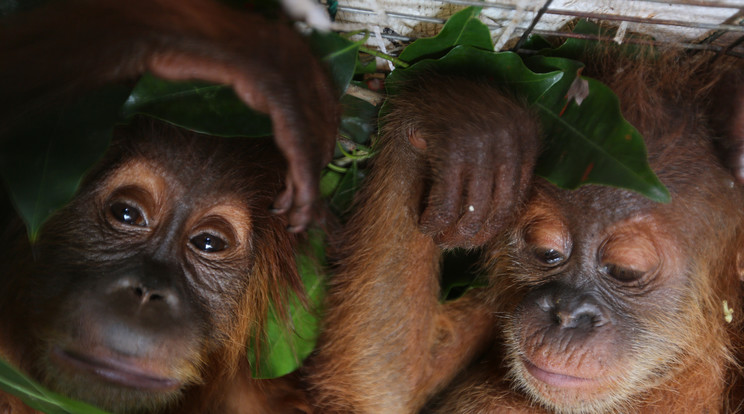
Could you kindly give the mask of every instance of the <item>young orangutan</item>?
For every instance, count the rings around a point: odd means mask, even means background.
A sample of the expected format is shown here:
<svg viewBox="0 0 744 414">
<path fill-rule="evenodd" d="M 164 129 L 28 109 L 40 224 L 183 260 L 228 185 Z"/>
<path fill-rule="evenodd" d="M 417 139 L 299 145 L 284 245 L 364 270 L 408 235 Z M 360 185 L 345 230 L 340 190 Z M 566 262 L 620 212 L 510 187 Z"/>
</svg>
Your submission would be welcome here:
<svg viewBox="0 0 744 414">
<path fill-rule="evenodd" d="M 744 86 L 741 63 L 706 65 L 693 60 L 663 59 L 653 62 L 602 58 L 584 71 L 610 85 L 620 98 L 624 115 L 645 137 L 651 166 L 670 191 L 673 201 L 662 205 L 625 189 L 588 185 L 570 192 L 531 175 L 539 147 L 539 123 L 530 109 L 486 81 L 474 78 L 430 74 L 403 87 L 403 92 L 390 99 L 391 111 L 384 120 L 378 155 L 342 239 L 339 269 L 329 293 L 325 332 L 308 374 L 321 412 L 397 413 L 426 412 L 458 413 L 733 412 L 742 409 L 741 371 L 744 259 Z M 482 248 L 490 287 L 472 290 L 454 302 L 440 302 L 439 274 L 443 252 L 454 247 Z"/>
<path fill-rule="evenodd" d="M 338 116 L 336 91 L 302 37 L 286 25 L 227 7 L 214 0 L 74 0 L 53 2 L 47 6 L 3 21 L 0 30 L 0 144 L 16 138 L 16 132 L 33 123 L 38 112 L 73 102 L 83 93 L 111 83 L 133 83 L 146 69 L 170 80 L 195 79 L 230 84 L 244 102 L 272 117 L 275 139 L 221 139 L 189 132 L 158 121 L 136 120 L 130 125 L 117 127 L 111 149 L 87 176 L 74 199 L 46 223 L 32 246 L 20 225 L 3 231 L 0 271 L 0 355 L 54 391 L 116 413 L 267 413 L 308 411 L 303 392 L 294 378 L 260 381 L 252 379 L 245 347 L 259 340 L 270 303 L 281 312 L 289 292 L 302 290 L 294 256 L 298 235 L 310 219 L 320 170 L 332 155 Z M 36 413 L 14 396 L 0 391 L 0 414 Z"/>
</svg>

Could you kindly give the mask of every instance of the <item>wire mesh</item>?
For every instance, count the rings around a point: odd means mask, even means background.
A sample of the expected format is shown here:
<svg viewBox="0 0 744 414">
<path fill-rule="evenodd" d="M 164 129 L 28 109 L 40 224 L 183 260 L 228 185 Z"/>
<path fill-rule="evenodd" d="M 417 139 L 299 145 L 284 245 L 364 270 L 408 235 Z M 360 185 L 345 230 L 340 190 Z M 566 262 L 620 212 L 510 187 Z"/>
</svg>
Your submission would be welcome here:
<svg viewBox="0 0 744 414">
<path fill-rule="evenodd" d="M 372 35 L 368 44 L 393 54 L 404 45 L 420 37 L 435 35 L 451 15 L 467 6 L 482 6 L 481 20 L 490 28 L 496 49 L 516 48 L 531 34 L 597 38 L 592 36 L 568 33 L 566 28 L 569 22 L 579 18 L 609 22 L 619 27 L 614 37 L 598 38 L 603 41 L 649 43 L 664 47 L 668 46 L 710 50 L 744 58 L 744 0 L 500 0 L 338 0 L 338 12 L 336 16 L 336 28 L 343 31 L 368 30 Z M 628 36 L 632 33 L 646 34 L 651 37 Z"/>
</svg>

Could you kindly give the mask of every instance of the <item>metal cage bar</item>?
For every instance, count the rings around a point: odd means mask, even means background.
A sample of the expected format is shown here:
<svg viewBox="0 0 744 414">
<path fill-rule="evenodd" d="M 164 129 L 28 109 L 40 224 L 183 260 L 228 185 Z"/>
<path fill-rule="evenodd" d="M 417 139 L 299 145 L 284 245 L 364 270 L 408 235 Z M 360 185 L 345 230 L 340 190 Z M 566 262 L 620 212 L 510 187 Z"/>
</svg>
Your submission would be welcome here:
<svg viewBox="0 0 744 414">
<path fill-rule="evenodd" d="M 542 23 L 547 19 L 566 19 L 581 18 L 613 22 L 620 25 L 631 24 L 634 31 L 654 36 L 663 30 L 691 30 L 699 34 L 694 37 L 661 38 L 654 41 L 623 36 L 622 42 L 677 46 L 695 50 L 711 50 L 744 58 L 744 0 L 727 1 L 713 0 L 618 0 L 614 3 L 607 1 L 601 4 L 606 6 L 616 4 L 618 13 L 609 13 L 600 9 L 592 10 L 574 10 L 552 0 L 533 1 L 530 9 L 519 9 L 514 1 L 508 3 L 503 0 L 421 0 L 417 4 L 429 6 L 433 4 L 448 5 L 452 7 L 478 6 L 505 15 L 502 19 L 492 18 L 484 22 L 495 34 L 504 29 L 510 20 L 520 22 L 512 26 L 509 34 L 514 38 L 519 38 L 516 48 L 531 34 L 556 36 L 590 38 L 602 41 L 619 41 L 616 38 L 578 35 L 561 31 Z M 448 16 L 433 15 L 399 10 L 374 10 L 375 5 L 385 4 L 385 0 L 354 0 L 339 0 L 338 11 L 354 17 L 361 16 L 368 18 L 368 25 L 382 27 L 378 32 L 382 38 L 396 42 L 409 42 L 417 38 L 416 33 L 400 33 L 384 24 L 402 21 L 431 25 L 439 27 L 445 23 Z M 729 13 L 728 18 L 715 22 L 698 19 L 678 19 L 653 15 L 641 16 L 626 12 L 628 4 L 659 9 L 662 13 L 672 7 L 682 10 L 693 7 L 697 10 L 709 10 L 714 14 Z"/>
</svg>

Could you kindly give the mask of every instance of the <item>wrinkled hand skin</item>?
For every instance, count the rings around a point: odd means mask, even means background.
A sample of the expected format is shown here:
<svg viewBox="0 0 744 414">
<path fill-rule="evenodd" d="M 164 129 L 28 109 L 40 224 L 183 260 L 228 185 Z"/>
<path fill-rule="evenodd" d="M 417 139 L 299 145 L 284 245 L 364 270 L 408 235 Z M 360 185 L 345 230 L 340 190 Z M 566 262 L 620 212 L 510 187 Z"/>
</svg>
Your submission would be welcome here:
<svg viewBox="0 0 744 414">
<path fill-rule="evenodd" d="M 480 82 L 462 79 L 435 79 L 430 80 L 439 88 L 414 88 L 403 92 L 408 96 L 418 96 L 415 100 L 402 99 L 400 103 L 401 109 L 398 113 L 411 119 L 407 132 L 410 143 L 420 160 L 425 161 L 430 184 L 420 219 L 420 228 L 443 248 L 476 247 L 488 241 L 508 224 L 525 197 L 532 179 L 533 171 L 539 148 L 539 132 L 536 122 L 514 122 L 514 118 L 528 120 L 535 118 L 525 106 L 507 95 L 497 93 Z M 472 102 L 478 102 L 477 109 Z"/>
<path fill-rule="evenodd" d="M 21 124 L 38 107 L 57 105 L 75 95 L 105 84 L 117 82 L 134 82 L 145 70 L 170 80 L 200 80 L 231 85 L 242 100 L 256 110 L 268 113 L 272 121 L 276 143 L 288 162 L 286 190 L 275 200 L 274 212 L 288 214 L 290 231 L 302 231 L 311 219 L 311 208 L 316 196 L 321 169 L 331 160 L 335 141 L 339 114 L 337 94 L 323 68 L 315 58 L 305 40 L 287 24 L 227 7 L 214 0 L 135 0 L 124 2 L 109 0 L 73 0 L 53 2 L 50 6 L 5 19 L 0 32 L 0 89 L 4 97 L 0 107 L 4 128 L 12 128 L 11 122 Z"/>
<path fill-rule="evenodd" d="M 447 384 L 492 342 L 496 319 L 477 288 L 454 301 L 441 302 L 440 273 L 444 253 L 447 249 L 476 247 L 488 242 L 494 235 L 509 228 L 530 189 L 539 140 L 538 124 L 526 106 L 484 80 L 430 75 L 400 86 L 400 93 L 390 97 L 379 140 L 369 174 L 354 201 L 358 204 L 340 237 L 336 271 L 329 285 L 324 323 L 316 351 L 306 364 L 313 403 L 324 413 L 418 413 L 428 399 Z"/>
</svg>

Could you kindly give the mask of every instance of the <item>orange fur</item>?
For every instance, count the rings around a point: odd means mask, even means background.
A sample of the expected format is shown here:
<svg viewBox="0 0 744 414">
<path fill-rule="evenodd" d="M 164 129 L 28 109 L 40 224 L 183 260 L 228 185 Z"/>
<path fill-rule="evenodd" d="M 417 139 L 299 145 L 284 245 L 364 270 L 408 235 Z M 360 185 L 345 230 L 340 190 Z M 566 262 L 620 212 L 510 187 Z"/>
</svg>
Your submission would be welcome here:
<svg viewBox="0 0 744 414">
<path fill-rule="evenodd" d="M 302 291 L 293 256 L 298 236 L 314 215 L 319 173 L 332 156 L 339 114 L 337 94 L 321 63 L 316 60 L 306 40 L 284 19 L 273 20 L 211 0 L 58 0 L 15 15 L 3 16 L 0 25 L 0 88 L 0 142 L 13 142 L 40 118 L 62 112 L 88 93 L 113 84 L 133 85 L 146 70 L 171 81 L 198 80 L 231 86 L 242 102 L 272 118 L 273 144 L 267 140 L 217 140 L 154 122 L 136 121 L 134 127 L 118 128 L 116 143 L 68 207 L 58 212 L 43 228 L 37 245 L 28 246 L 22 231 L 2 230 L 3 259 L 0 277 L 0 354 L 36 379 L 59 391 L 90 400 L 118 412 L 279 412 L 304 406 L 299 380 L 290 378 L 267 381 L 251 380 L 245 353 L 249 341 L 258 350 L 270 304 L 286 319 L 288 294 Z M 67 290 L 76 288 L 94 298 L 121 291 L 111 286 L 100 291 L 103 280 L 116 276 L 122 286 L 142 278 L 157 286 L 159 278 L 140 274 L 127 268 L 141 266 L 143 274 L 167 275 L 176 286 L 162 294 L 130 285 L 149 304 L 152 297 L 170 304 L 159 319 L 156 311 L 119 312 L 138 322 L 109 325 L 105 316 L 121 308 L 113 304 L 100 311 L 82 311 L 84 306 L 96 307 L 96 299 L 84 300 Z M 115 374 L 126 386 L 91 375 L 76 374 L 64 364 L 86 363 L 86 348 L 75 337 L 96 345 L 91 351 L 93 362 L 112 361 L 173 380 L 177 389 L 161 392 L 148 389 L 142 376 L 127 381 L 127 368 Z M 119 198 L 157 218 L 152 226 L 128 226 L 110 218 Z M 219 262 L 197 247 L 188 231 L 201 231 L 228 240 L 229 253 Z M 0 412 L 8 403 L 13 414 L 29 411 L 14 398 L 0 392 Z M 107 340 L 103 332 L 119 332 L 119 337 Z M 130 253 L 136 262 L 119 261 Z"/>
<path fill-rule="evenodd" d="M 407 97 L 393 102 L 394 111 L 387 118 L 380 147 L 369 177 L 358 199 L 358 207 L 340 239 L 340 262 L 330 286 L 324 325 L 317 351 L 307 368 L 311 393 L 320 412 L 408 413 L 417 410 L 438 390 L 447 384 L 460 368 L 481 351 L 491 336 L 494 321 L 477 290 L 452 303 L 440 303 L 438 277 L 442 250 L 432 238 L 419 230 L 422 199 L 426 197 L 427 180 L 447 180 L 445 165 L 452 160 L 445 146 L 438 146 L 436 142 L 446 142 L 450 133 L 479 136 L 498 132 L 505 137 L 523 134 L 537 138 L 533 124 L 499 126 L 499 122 L 510 116 L 525 115 L 525 108 L 483 88 L 479 84 L 456 79 L 438 78 L 430 83 L 423 84 Z M 437 101 L 442 92 L 456 98 L 464 91 L 483 96 L 474 102 Z M 409 140 L 408 130 L 416 130 L 427 143 L 426 156 Z M 517 146 L 511 149 L 515 157 L 536 151 L 536 142 L 525 141 L 524 147 Z M 441 116 L 445 106 L 447 114 L 427 126 L 428 114 Z M 493 228 L 473 231 L 480 238 L 486 238 Z M 436 223 L 442 214 L 432 210 L 429 220 Z M 499 115 L 496 110 L 505 105 L 510 112 Z M 497 209 L 489 214 L 491 218 L 499 217 L 502 211 Z M 428 196 L 435 203 L 441 196 L 432 192 Z M 491 151 L 506 153 L 505 148 L 496 145 Z M 475 152 L 464 151 L 454 157 L 463 157 Z M 440 171 L 429 166 L 440 161 Z M 463 122 L 452 123 L 451 117 Z"/>
<path fill-rule="evenodd" d="M 672 194 L 673 202 L 662 206 L 626 190 L 590 185 L 574 191 L 560 190 L 539 178 L 525 191 L 523 175 L 501 176 L 515 170 L 531 170 L 537 148 L 535 118 L 495 88 L 476 79 L 428 74 L 404 86 L 404 92 L 392 98 L 380 141 L 379 154 L 357 202 L 358 207 L 339 243 L 341 250 L 338 271 L 331 287 L 324 333 L 307 375 L 321 412 L 456 412 L 460 413 L 697 412 L 737 412 L 741 410 L 743 297 L 741 256 L 744 243 L 744 179 L 736 174 L 744 136 L 736 127 L 744 117 L 744 108 L 724 105 L 744 97 L 744 83 L 732 84 L 723 95 L 712 93 L 739 63 L 718 62 L 710 66 L 704 57 L 666 56 L 652 62 L 606 56 L 591 61 L 585 73 L 604 81 L 618 93 L 625 117 L 645 135 L 650 163 Z M 572 392 L 561 398 L 561 391 L 527 379 L 518 361 L 524 351 L 522 332 L 534 323 L 532 315 L 516 312 L 525 296 L 552 280 L 601 291 L 601 318 L 612 318 L 615 334 L 597 342 L 598 349 L 584 349 L 579 339 L 565 355 L 551 348 L 543 363 L 584 372 L 589 365 L 579 361 L 595 352 L 633 365 L 624 371 L 622 362 L 595 363 L 594 371 L 612 380 L 599 381 L 591 393 Z M 441 252 L 449 247 L 477 247 L 484 244 L 491 286 L 483 291 L 474 290 L 452 303 L 438 302 Z M 637 296 L 614 293 L 593 265 L 601 238 L 630 231 L 616 240 L 621 249 L 607 257 L 632 265 L 640 260 L 646 273 L 659 274 Z M 533 239 L 576 250 L 566 261 L 574 270 L 543 276 L 526 259 L 524 231 L 541 223 L 554 223 Z M 644 250 L 633 253 L 633 235 L 646 238 Z M 724 321 L 723 300 L 735 312 L 732 324 Z M 526 334 L 527 347 L 541 347 L 539 336 Z M 501 178 L 484 186 L 482 170 Z M 489 211 L 473 224 L 468 213 Z M 736 157 L 721 157 L 720 148 L 733 150 Z M 490 150 L 495 141 L 502 152 Z"/>
<path fill-rule="evenodd" d="M 14 237 L 3 241 L 2 277 L 0 283 L 0 355 L 46 385 L 79 398 L 96 398 L 96 402 L 115 412 L 128 412 L 138 406 L 138 412 L 221 413 L 228 409 L 236 413 L 290 412 L 306 406 L 301 385 L 295 379 L 253 380 L 246 354 L 246 345 L 261 338 L 269 304 L 285 301 L 289 291 L 303 291 L 293 256 L 298 237 L 286 231 L 286 219 L 268 212 L 273 198 L 282 188 L 284 163 L 270 140 L 224 140 L 187 132 L 152 121 L 141 121 L 135 126 L 120 129 L 113 148 L 87 179 L 77 197 L 46 224 L 32 251 L 19 225 Z M 108 325 L 103 316 L 79 314 L 74 306 L 87 306 L 88 297 L 108 297 L 111 293 L 96 290 L 96 268 L 106 275 L 130 264 L 135 266 L 151 254 L 158 260 L 173 264 L 182 259 L 181 270 L 165 276 L 175 286 L 186 286 L 192 293 L 180 299 L 192 317 L 168 321 L 181 327 L 161 333 L 143 335 L 159 323 L 144 317 L 131 325 L 133 334 L 142 335 L 143 349 L 150 349 L 149 341 L 162 342 L 135 364 L 144 366 L 162 357 L 172 377 L 181 382 L 179 390 L 162 395 L 111 385 L 94 375 L 84 382 L 95 394 L 66 383 L 72 378 L 86 377 L 80 373 L 48 373 L 48 348 L 69 346 L 70 338 L 82 337 L 85 341 L 98 341 L 88 335 L 65 331 L 65 326 L 80 324 L 89 330 Z M 190 260 L 189 238 L 193 236 L 189 218 L 172 239 L 162 234 L 173 218 L 184 213 L 199 220 L 220 216 L 229 223 L 239 240 L 225 257 L 203 258 L 201 263 Z M 138 203 L 153 224 L 152 235 L 144 238 L 107 229 L 107 198 L 133 186 L 154 194 Z M 0 392 L 0 404 L 10 404 L 12 414 L 34 412 L 9 395 Z M 152 174 L 165 180 L 167 185 L 144 189 L 142 175 Z M 157 258 L 157 246 L 172 245 L 174 250 L 166 257 Z M 115 252 L 129 252 L 124 262 Z M 140 170 L 135 176 L 126 172 L 133 167 Z M 121 305 L 111 299 L 110 310 Z M 149 165 L 152 170 L 143 172 L 141 165 Z M 220 281 L 219 290 L 208 284 Z M 163 318 L 171 312 L 164 309 Z"/>
</svg>

